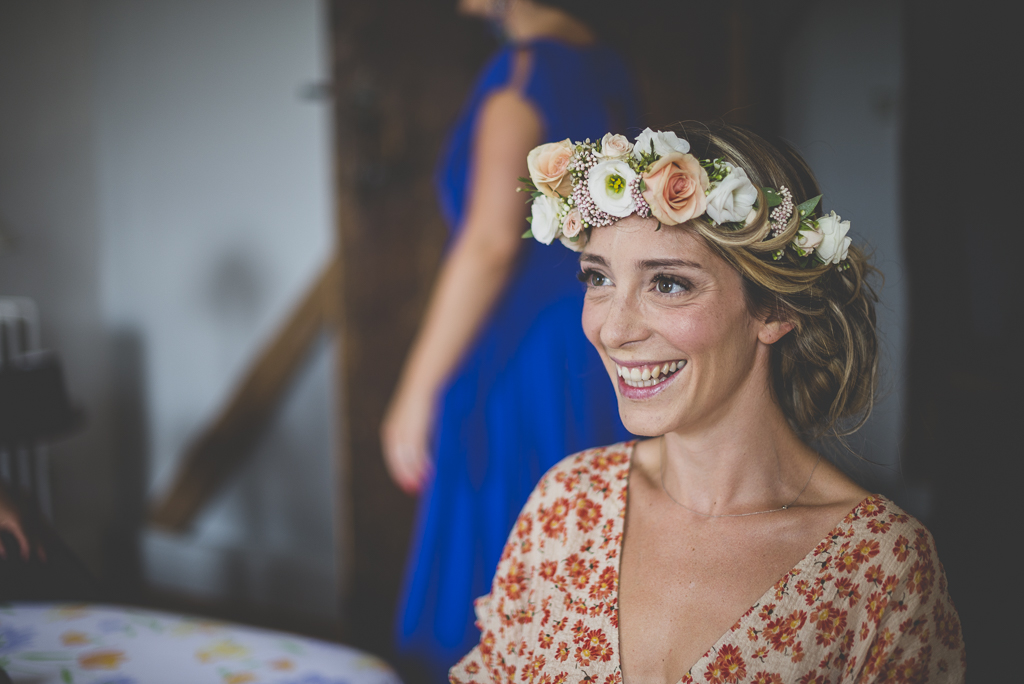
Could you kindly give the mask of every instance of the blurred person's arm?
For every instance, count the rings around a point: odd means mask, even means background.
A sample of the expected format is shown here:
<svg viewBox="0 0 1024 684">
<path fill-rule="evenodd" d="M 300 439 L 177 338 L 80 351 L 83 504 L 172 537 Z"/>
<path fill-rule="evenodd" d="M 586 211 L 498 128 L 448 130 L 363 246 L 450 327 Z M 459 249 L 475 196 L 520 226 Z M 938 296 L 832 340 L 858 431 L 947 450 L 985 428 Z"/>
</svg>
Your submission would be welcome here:
<svg viewBox="0 0 1024 684">
<path fill-rule="evenodd" d="M 523 195 L 515 191 L 517 177 L 528 175 L 525 161 L 529 151 L 541 142 L 542 123 L 534 107 L 515 90 L 507 89 L 493 93 L 481 108 L 475 134 L 468 205 L 462 229 L 442 266 L 422 323 L 381 426 L 381 436 L 385 462 L 394 481 L 406 492 L 418 492 L 432 465 L 428 445 L 433 428 L 439 391 L 464 355 L 507 284 L 521 246 L 527 210 Z"/>
</svg>

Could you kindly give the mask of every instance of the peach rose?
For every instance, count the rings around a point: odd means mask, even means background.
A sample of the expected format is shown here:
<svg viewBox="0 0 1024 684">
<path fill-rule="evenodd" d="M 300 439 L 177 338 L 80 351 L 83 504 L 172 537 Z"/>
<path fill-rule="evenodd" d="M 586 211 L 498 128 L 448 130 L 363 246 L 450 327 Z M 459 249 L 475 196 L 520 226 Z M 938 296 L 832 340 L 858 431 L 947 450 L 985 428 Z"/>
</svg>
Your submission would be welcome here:
<svg viewBox="0 0 1024 684">
<path fill-rule="evenodd" d="M 582 228 L 582 218 L 578 209 L 572 208 L 566 215 L 563 221 L 562 228 L 562 234 L 568 238 L 572 238 L 578 235 Z"/>
<path fill-rule="evenodd" d="M 678 225 L 703 214 L 706 209 L 706 199 L 705 192 L 709 185 L 707 174 L 693 155 L 673 152 L 664 156 L 653 164 L 648 172 L 643 176 L 646 187 L 642 194 L 651 209 L 653 216 L 666 225 Z"/>
<path fill-rule="evenodd" d="M 573 146 L 571 140 L 567 139 L 559 142 L 542 144 L 529 152 L 527 159 L 528 167 L 531 179 L 538 190 L 550 197 L 568 197 L 572 191 L 571 175 L 568 168 L 573 156 Z"/>
</svg>

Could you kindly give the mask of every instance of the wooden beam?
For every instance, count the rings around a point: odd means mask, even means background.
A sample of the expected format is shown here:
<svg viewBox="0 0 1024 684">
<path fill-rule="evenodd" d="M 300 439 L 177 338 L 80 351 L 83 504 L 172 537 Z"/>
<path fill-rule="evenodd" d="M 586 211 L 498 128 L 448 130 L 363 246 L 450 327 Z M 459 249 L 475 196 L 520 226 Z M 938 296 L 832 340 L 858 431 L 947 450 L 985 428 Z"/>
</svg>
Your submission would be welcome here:
<svg viewBox="0 0 1024 684">
<path fill-rule="evenodd" d="M 186 529 L 200 510 L 219 489 L 225 481 L 249 456 L 298 368 L 306 357 L 313 342 L 323 329 L 330 326 L 336 306 L 333 291 L 338 281 L 338 261 L 336 257 L 326 266 L 277 332 L 256 358 L 220 413 L 192 442 L 188 449 L 172 486 L 152 510 L 149 521 L 155 525 L 177 531 Z"/>
</svg>

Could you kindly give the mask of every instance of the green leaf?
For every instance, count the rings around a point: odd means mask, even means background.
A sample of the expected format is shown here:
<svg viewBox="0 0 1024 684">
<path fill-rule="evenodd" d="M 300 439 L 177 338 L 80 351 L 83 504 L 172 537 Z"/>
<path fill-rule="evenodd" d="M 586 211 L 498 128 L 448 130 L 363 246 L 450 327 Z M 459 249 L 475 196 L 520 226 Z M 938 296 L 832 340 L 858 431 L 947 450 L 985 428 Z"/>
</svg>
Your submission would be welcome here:
<svg viewBox="0 0 1024 684">
<path fill-rule="evenodd" d="M 763 187 L 762 189 L 766 199 L 769 209 L 777 206 L 782 203 L 782 198 L 773 188 Z"/>
<path fill-rule="evenodd" d="M 532 228 L 524 232 L 521 237 L 524 239 L 534 237 L 532 232 Z"/>
<path fill-rule="evenodd" d="M 34 652 L 23 652 L 19 653 L 19 659 L 37 662 L 65 661 L 74 659 L 73 655 L 62 651 L 38 651 Z"/>
<path fill-rule="evenodd" d="M 638 186 L 641 193 L 645 192 L 647 188 L 645 180 L 641 178 Z"/>
<path fill-rule="evenodd" d="M 66 684 L 73 684 L 73 677 L 70 671 L 66 668 L 61 668 L 61 680 Z"/>
<path fill-rule="evenodd" d="M 810 216 L 823 195 L 819 195 L 800 204 L 796 207 L 796 211 L 801 218 L 809 217 Z"/>
<path fill-rule="evenodd" d="M 293 642 L 290 641 L 286 642 L 280 642 L 281 648 L 286 651 L 295 655 L 301 655 L 305 652 L 303 648 L 300 644 Z"/>
</svg>

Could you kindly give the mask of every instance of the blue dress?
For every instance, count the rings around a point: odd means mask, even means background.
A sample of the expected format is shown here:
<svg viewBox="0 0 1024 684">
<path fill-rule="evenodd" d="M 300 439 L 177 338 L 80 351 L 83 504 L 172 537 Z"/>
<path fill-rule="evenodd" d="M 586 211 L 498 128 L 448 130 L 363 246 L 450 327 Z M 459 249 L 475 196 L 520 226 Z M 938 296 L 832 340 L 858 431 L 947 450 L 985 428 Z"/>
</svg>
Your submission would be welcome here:
<svg viewBox="0 0 1024 684">
<path fill-rule="evenodd" d="M 590 447 L 612 443 L 629 438 L 619 419 L 614 391 L 597 353 L 581 332 L 582 288 L 574 276 L 578 268 L 576 254 L 558 244 L 547 246 L 528 239 L 507 289 L 442 395 L 434 437 L 435 475 L 421 499 L 396 627 L 399 651 L 429 667 L 437 681 L 447 681 L 447 670 L 478 642 L 472 599 L 486 593 L 511 528 L 539 477 L 566 455 Z M 501 50 L 487 65 L 456 125 L 437 171 L 440 200 L 454 237 L 459 231 L 466 204 L 474 127 L 480 106 L 490 93 L 509 84 L 517 48 L 532 51 L 531 71 L 521 89 L 542 117 L 545 141 L 597 139 L 607 132 L 637 132 L 632 85 L 625 65 L 604 46 L 574 47 L 552 40 L 538 40 Z"/>
</svg>

